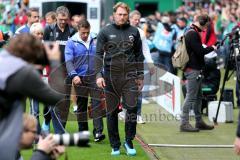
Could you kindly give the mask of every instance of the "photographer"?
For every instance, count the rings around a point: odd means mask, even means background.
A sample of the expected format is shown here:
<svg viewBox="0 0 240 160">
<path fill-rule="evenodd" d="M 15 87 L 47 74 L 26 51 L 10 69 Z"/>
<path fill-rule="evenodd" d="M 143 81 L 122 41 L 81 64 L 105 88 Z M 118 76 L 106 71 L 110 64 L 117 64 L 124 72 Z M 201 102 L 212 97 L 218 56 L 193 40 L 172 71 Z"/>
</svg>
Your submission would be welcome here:
<svg viewBox="0 0 240 160">
<path fill-rule="evenodd" d="M 21 127 L 23 107 L 22 106 L 21 101 L 24 97 L 28 97 L 33 98 L 44 103 L 52 105 L 56 105 L 64 97 L 52 89 L 46 84 L 42 81 L 39 74 L 35 69 L 32 64 L 36 63 L 41 64 L 47 64 L 47 60 L 48 58 L 51 68 L 55 68 L 60 65 L 59 61 L 60 57 L 58 44 L 54 44 L 52 49 L 48 46 L 43 47 L 42 43 L 37 39 L 33 36 L 28 34 L 22 34 L 18 35 L 10 40 L 8 45 L 1 51 L 0 56 L 0 74 L 1 72 L 0 81 L 0 148 L 5 148 L 5 150 L 0 150 L 0 154 L 2 159 L 14 159 L 14 155 L 16 155 L 17 147 L 20 137 L 22 128 Z M 54 85 L 58 91 L 62 89 L 59 82 L 63 81 L 63 77 L 61 73 L 61 69 L 57 69 L 54 71 L 54 75 L 51 80 L 55 82 Z M 46 54 L 44 54 L 44 47 L 46 51 Z"/>
<path fill-rule="evenodd" d="M 205 64 L 204 61 L 204 55 L 212 51 L 217 47 L 209 47 L 203 48 L 201 40 L 200 32 L 201 32 L 206 29 L 209 23 L 210 23 L 210 19 L 207 14 L 201 14 L 196 17 L 196 21 L 191 25 L 190 29 L 185 35 L 186 46 L 189 57 L 189 60 L 185 69 L 184 70 L 184 77 L 185 75 L 187 81 L 186 83 L 186 87 L 187 91 L 185 100 L 184 101 L 182 114 L 181 119 L 180 131 L 185 132 L 199 132 L 199 130 L 210 130 L 214 128 L 214 126 L 208 125 L 204 122 L 201 115 L 202 99 L 202 92 L 201 88 L 202 84 L 202 70 Z M 194 109 L 196 124 L 194 128 L 189 122 L 189 114 L 190 108 L 194 108 Z"/>
<path fill-rule="evenodd" d="M 55 159 L 65 152 L 65 147 L 63 146 L 56 145 L 56 143 L 53 138 L 53 135 L 49 135 L 43 139 L 40 135 L 38 143 L 31 159 L 32 160 L 50 160 Z M 20 142 L 20 146 L 19 146 L 21 150 L 24 149 L 29 149 L 33 147 L 32 145 L 35 139 L 36 139 L 39 137 L 36 135 L 37 131 L 37 119 L 32 115 L 28 114 L 24 113 L 26 114 L 23 114 L 23 129 Z M 18 154 L 16 158 L 17 159 L 21 159 L 20 156 L 20 154 Z"/>
</svg>

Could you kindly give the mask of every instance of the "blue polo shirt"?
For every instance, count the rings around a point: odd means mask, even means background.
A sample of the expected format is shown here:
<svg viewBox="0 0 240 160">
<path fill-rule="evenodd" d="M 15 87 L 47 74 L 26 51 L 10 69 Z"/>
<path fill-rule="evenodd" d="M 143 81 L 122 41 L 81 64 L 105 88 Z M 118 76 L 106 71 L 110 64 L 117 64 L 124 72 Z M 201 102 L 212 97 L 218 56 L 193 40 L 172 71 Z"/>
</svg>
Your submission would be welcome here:
<svg viewBox="0 0 240 160">
<path fill-rule="evenodd" d="M 16 30 L 15 35 L 17 35 L 23 33 L 30 33 L 30 28 L 27 24 L 22 26 Z"/>
</svg>

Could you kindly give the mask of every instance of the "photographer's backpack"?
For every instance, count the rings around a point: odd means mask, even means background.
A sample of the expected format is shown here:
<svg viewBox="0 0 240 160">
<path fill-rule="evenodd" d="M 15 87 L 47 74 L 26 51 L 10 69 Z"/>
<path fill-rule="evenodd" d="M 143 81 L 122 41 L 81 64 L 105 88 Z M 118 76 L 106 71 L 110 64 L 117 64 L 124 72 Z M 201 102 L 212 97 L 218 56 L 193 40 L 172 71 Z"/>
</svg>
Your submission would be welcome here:
<svg viewBox="0 0 240 160">
<path fill-rule="evenodd" d="M 185 40 L 185 36 L 182 36 L 178 42 L 178 44 L 177 48 L 172 57 L 172 63 L 174 68 L 178 68 L 182 70 L 184 69 L 186 65 L 189 60 L 189 58 L 186 47 Z"/>
<path fill-rule="evenodd" d="M 189 55 L 188 55 L 186 46 L 185 41 L 185 37 L 186 33 L 178 40 L 178 44 L 177 48 L 172 57 L 172 63 L 174 68 L 177 68 L 183 70 L 188 62 L 189 60 Z"/>
</svg>

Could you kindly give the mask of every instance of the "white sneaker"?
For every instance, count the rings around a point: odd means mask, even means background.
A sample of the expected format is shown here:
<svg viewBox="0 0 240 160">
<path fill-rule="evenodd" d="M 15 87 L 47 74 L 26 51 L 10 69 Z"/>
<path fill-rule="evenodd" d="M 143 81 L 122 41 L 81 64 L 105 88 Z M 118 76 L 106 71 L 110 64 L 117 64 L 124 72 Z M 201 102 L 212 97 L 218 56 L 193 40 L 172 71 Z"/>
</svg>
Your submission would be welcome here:
<svg viewBox="0 0 240 160">
<path fill-rule="evenodd" d="M 137 115 L 137 123 L 140 124 L 145 124 L 145 122 L 142 117 L 141 115 Z"/>
<path fill-rule="evenodd" d="M 118 116 L 119 120 L 125 121 L 125 114 L 126 114 L 124 110 L 120 112 L 119 111 Z"/>
<path fill-rule="evenodd" d="M 144 98 L 142 98 L 142 104 L 149 104 L 150 102 Z"/>
</svg>

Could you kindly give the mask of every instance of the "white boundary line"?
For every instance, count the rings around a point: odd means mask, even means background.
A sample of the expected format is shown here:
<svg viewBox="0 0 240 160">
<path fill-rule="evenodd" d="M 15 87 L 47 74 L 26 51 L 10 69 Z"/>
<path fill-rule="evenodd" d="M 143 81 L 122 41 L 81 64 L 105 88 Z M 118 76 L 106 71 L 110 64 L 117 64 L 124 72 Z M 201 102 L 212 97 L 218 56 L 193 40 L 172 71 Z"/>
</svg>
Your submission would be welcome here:
<svg viewBox="0 0 240 160">
<path fill-rule="evenodd" d="M 233 145 L 187 145 L 171 144 L 148 144 L 149 146 L 154 147 L 165 147 L 180 148 L 232 148 L 235 146 Z"/>
</svg>

